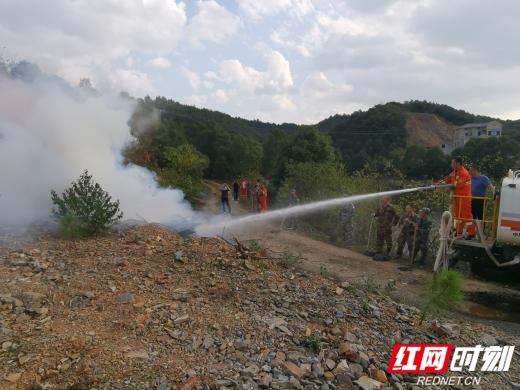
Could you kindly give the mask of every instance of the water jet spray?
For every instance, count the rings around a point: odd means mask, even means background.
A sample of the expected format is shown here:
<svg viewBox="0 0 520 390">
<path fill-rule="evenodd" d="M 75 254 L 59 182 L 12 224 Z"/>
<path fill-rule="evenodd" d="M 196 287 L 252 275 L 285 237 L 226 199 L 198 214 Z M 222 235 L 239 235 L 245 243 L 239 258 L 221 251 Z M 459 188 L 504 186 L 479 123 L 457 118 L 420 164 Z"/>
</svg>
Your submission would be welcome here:
<svg viewBox="0 0 520 390">
<path fill-rule="evenodd" d="M 451 184 L 434 186 L 434 185 L 373 193 L 363 194 L 336 198 L 308 203 L 306 204 L 283 208 L 263 213 L 250 215 L 229 220 L 221 221 L 207 225 L 195 227 L 197 234 L 204 236 L 209 236 L 235 226 L 239 226 L 256 222 L 271 220 L 289 216 L 301 215 L 319 210 L 351 203 L 388 196 L 392 196 L 409 193 L 432 190 L 442 188 L 453 188 Z"/>
</svg>

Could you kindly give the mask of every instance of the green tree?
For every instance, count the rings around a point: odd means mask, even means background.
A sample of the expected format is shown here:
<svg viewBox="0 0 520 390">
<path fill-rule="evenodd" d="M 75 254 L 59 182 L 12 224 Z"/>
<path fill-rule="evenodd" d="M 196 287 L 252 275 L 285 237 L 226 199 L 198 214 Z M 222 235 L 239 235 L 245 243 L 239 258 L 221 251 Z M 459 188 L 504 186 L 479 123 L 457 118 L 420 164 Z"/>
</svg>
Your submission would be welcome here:
<svg viewBox="0 0 520 390">
<path fill-rule="evenodd" d="M 281 186 L 281 192 L 285 195 L 281 199 L 288 196 L 292 188 L 296 189 L 302 202 L 306 202 L 325 199 L 343 194 L 348 191 L 348 180 L 345 174 L 344 166 L 338 162 L 325 162 L 321 163 L 309 162 L 292 162 L 287 165 L 287 174 Z"/>
<path fill-rule="evenodd" d="M 263 156 L 261 172 L 265 177 L 272 177 L 278 173 L 279 164 L 282 160 L 283 153 L 289 144 L 290 135 L 281 130 L 277 129 L 270 134 L 268 139 L 263 146 Z"/>
<path fill-rule="evenodd" d="M 90 235 L 102 232 L 106 230 L 113 224 L 123 217 L 123 213 L 119 207 L 119 201 L 113 202 L 111 197 L 99 184 L 94 182 L 86 169 L 77 181 L 71 183 L 71 186 L 64 191 L 61 196 L 54 190 L 51 191 L 51 199 L 54 206 L 52 212 L 59 220 L 63 235 L 73 238 L 77 236 Z"/>
<path fill-rule="evenodd" d="M 167 147 L 165 151 L 165 159 L 168 161 L 166 167 L 161 171 L 160 178 L 161 184 L 182 189 L 187 197 L 191 199 L 195 198 L 202 189 L 202 182 L 204 171 L 209 166 L 209 160 L 205 155 L 196 150 L 194 146 L 190 144 L 186 144 L 176 147 Z"/>
<path fill-rule="evenodd" d="M 433 278 L 426 291 L 426 299 L 421 312 L 421 323 L 430 315 L 437 314 L 447 310 L 454 309 L 456 305 L 463 301 L 464 295 L 462 290 L 464 282 L 462 277 L 458 272 L 451 270 L 445 270 L 433 275 Z"/>
<path fill-rule="evenodd" d="M 425 158 L 426 153 L 426 149 L 420 146 L 413 145 L 407 148 L 405 152 L 404 156 L 401 162 L 401 169 L 404 174 L 408 177 L 413 178 L 421 178 L 424 174 L 426 163 Z"/>
<path fill-rule="evenodd" d="M 520 144 L 517 140 L 507 136 L 495 138 L 473 139 L 467 142 L 463 149 L 454 151 L 452 155 L 459 155 L 463 157 L 466 164 L 470 166 L 475 165 L 479 167 L 482 173 L 496 180 L 500 180 L 507 174 L 508 170 L 518 168 L 515 164 L 520 157 Z"/>
<path fill-rule="evenodd" d="M 330 137 L 322 133 L 315 127 L 303 127 L 290 137 L 290 141 L 286 146 L 282 158 L 289 162 L 311 162 L 322 163 L 336 161 L 338 157 L 336 150 L 333 145 Z"/>
<path fill-rule="evenodd" d="M 400 163 L 400 167 L 405 176 L 411 179 L 425 179 L 432 178 L 437 179 L 445 175 L 449 168 L 449 164 L 450 158 L 443 153 L 439 148 L 433 148 L 427 149 L 423 147 L 414 145 L 407 148 L 403 157 Z"/>
<path fill-rule="evenodd" d="M 330 132 L 335 145 L 340 151 L 350 173 L 362 169 L 372 159 L 378 156 L 388 158 L 391 151 L 397 148 L 402 148 L 406 147 L 407 132 L 405 127 L 406 119 L 405 113 L 398 103 L 388 103 L 384 105 L 378 105 L 364 112 L 358 111 L 344 117 Z"/>
<path fill-rule="evenodd" d="M 319 163 L 311 162 L 292 162 L 287 164 L 286 170 L 287 174 L 281 185 L 278 196 L 278 202 L 282 205 L 287 205 L 290 190 L 294 188 L 299 195 L 300 199 L 303 203 L 319 200 L 327 199 L 340 196 L 346 196 L 348 193 L 348 179 L 345 173 L 344 166 L 338 162 L 323 162 Z M 301 216 L 301 220 L 307 228 L 325 235 L 333 241 L 340 237 L 339 208 L 318 211 L 312 215 Z"/>
<path fill-rule="evenodd" d="M 276 152 L 272 156 L 266 152 L 264 160 L 272 158 L 271 166 L 275 169 L 272 173 L 272 182 L 277 189 L 280 186 L 283 180 L 291 174 L 288 170 L 289 164 L 302 163 L 327 164 L 328 163 L 340 163 L 339 155 L 333 145 L 331 138 L 327 135 L 322 133 L 315 127 L 304 126 L 300 128 L 293 134 L 286 137 L 276 134 L 267 142 L 270 142 L 270 150 Z"/>
<path fill-rule="evenodd" d="M 451 158 L 447 155 L 445 155 L 439 147 L 427 149 L 424 160 L 425 160 L 425 170 L 424 174 L 425 178 L 429 178 L 438 179 L 444 177 L 450 168 L 450 164 Z"/>
<path fill-rule="evenodd" d="M 441 104 L 425 101 L 414 100 L 405 102 L 401 105 L 403 109 L 410 112 L 427 113 L 435 114 L 450 123 L 457 125 L 462 125 L 466 123 L 477 122 L 484 122 L 494 120 L 491 117 L 485 116 L 474 115 L 463 110 L 456 109 L 445 104 Z"/>
<path fill-rule="evenodd" d="M 239 134 L 233 134 L 231 137 L 230 151 L 227 157 L 229 158 L 230 164 L 229 173 L 222 178 L 234 179 L 234 178 L 242 176 L 256 176 L 261 170 L 261 166 L 263 159 L 263 145 L 253 138 L 244 136 Z"/>
</svg>

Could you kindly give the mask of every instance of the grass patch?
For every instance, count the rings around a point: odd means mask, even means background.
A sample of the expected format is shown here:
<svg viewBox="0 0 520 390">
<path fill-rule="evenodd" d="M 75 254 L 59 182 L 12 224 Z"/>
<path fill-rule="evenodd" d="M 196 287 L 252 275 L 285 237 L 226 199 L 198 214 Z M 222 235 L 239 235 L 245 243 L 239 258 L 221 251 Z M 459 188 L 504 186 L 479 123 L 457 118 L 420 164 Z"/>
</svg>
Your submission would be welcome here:
<svg viewBox="0 0 520 390">
<path fill-rule="evenodd" d="M 255 252 L 259 252 L 263 249 L 262 248 L 259 243 L 255 240 L 250 240 L 248 244 L 248 249 L 251 251 Z"/>
<path fill-rule="evenodd" d="M 309 336 L 304 336 L 303 340 L 303 344 L 306 348 L 315 353 L 319 353 L 321 349 L 321 344 L 322 346 L 321 340 L 316 336 L 313 335 Z"/>
<path fill-rule="evenodd" d="M 453 308 L 461 302 L 463 301 L 464 295 L 462 290 L 464 282 L 462 277 L 458 272 L 451 270 L 445 270 L 433 275 L 433 278 L 426 291 L 426 300 L 422 308 L 420 323 L 427 319 L 427 317 L 446 311 Z"/>
<path fill-rule="evenodd" d="M 328 278 L 330 275 L 330 273 L 325 265 L 321 264 L 323 265 L 320 265 L 320 275 L 325 278 Z"/>
<path fill-rule="evenodd" d="M 294 268 L 299 265 L 302 261 L 303 260 L 301 254 L 295 254 L 288 251 L 284 251 L 281 257 L 281 261 L 284 267 L 289 268 Z"/>
</svg>

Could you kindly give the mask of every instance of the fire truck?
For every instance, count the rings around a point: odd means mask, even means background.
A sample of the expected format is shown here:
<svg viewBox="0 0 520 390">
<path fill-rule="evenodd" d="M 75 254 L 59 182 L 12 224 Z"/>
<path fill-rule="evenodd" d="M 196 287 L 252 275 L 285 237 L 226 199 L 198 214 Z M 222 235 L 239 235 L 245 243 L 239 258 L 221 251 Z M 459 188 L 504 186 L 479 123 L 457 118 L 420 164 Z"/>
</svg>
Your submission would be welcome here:
<svg viewBox="0 0 520 390">
<path fill-rule="evenodd" d="M 520 171 L 514 171 L 510 170 L 507 177 L 503 178 L 501 185 L 492 197 L 471 198 L 483 200 L 484 210 L 482 220 L 465 219 L 453 214 L 455 202 L 459 202 L 468 197 L 453 195 L 450 210 L 443 213 L 440 228 L 441 241 L 435 264 L 435 270 L 452 266 L 459 261 L 470 261 L 472 271 L 478 275 L 489 277 L 497 277 L 514 281 L 520 281 Z M 463 223 L 466 229 L 469 224 L 473 223 L 476 227 L 476 235 L 473 239 L 469 239 L 463 234 L 458 236 L 455 227 L 458 223 Z"/>
</svg>

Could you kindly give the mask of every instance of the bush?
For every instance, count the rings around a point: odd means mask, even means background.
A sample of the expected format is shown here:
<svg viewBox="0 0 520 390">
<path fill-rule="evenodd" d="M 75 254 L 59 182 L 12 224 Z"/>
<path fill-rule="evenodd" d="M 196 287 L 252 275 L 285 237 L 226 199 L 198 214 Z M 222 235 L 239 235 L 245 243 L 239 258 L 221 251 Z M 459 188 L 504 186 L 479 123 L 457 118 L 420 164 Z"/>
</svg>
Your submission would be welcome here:
<svg viewBox="0 0 520 390">
<path fill-rule="evenodd" d="M 423 306 L 421 314 L 421 324 L 427 317 L 427 316 L 436 314 L 452 308 L 462 301 L 464 296 L 462 291 L 463 283 L 463 278 L 458 272 L 450 270 L 445 270 L 433 275 L 433 278 L 426 292 L 426 300 Z"/>
<path fill-rule="evenodd" d="M 248 248 L 250 251 L 256 252 L 260 252 L 262 249 L 259 243 L 255 240 L 251 240 L 249 243 Z"/>
<path fill-rule="evenodd" d="M 295 254 L 288 251 L 284 251 L 282 254 L 281 259 L 282 264 L 285 268 L 289 268 L 289 269 L 297 267 L 302 261 L 303 260 L 301 254 Z"/>
<path fill-rule="evenodd" d="M 319 353 L 321 349 L 322 343 L 320 339 L 316 336 L 315 335 L 312 335 L 308 336 L 304 336 L 303 339 L 303 345 L 311 351 L 315 353 Z"/>
<path fill-rule="evenodd" d="M 59 221 L 60 230 L 63 235 L 68 238 L 76 238 L 82 236 L 87 236 L 102 232 L 106 230 L 113 224 L 122 218 L 123 214 L 119 207 L 119 201 L 112 202 L 110 195 L 102 189 L 100 185 L 92 180 L 92 176 L 85 170 L 78 180 L 74 182 L 59 196 L 55 190 L 51 190 L 51 198 L 54 205 L 53 209 L 53 213 Z"/>
<path fill-rule="evenodd" d="M 82 228 L 81 223 L 79 219 L 76 215 L 71 213 L 67 213 L 59 218 L 58 225 L 59 223 L 59 231 L 61 236 L 67 239 L 77 239 L 82 237 L 85 233 Z"/>
<path fill-rule="evenodd" d="M 159 174 L 161 184 L 165 186 L 170 186 L 180 188 L 185 194 L 188 199 L 192 200 L 196 198 L 202 190 L 203 187 L 202 182 L 204 170 L 209 166 L 209 159 L 190 144 L 184 144 L 175 148 L 170 147 L 166 147 L 165 158 L 167 161 L 167 165 Z"/>
</svg>

